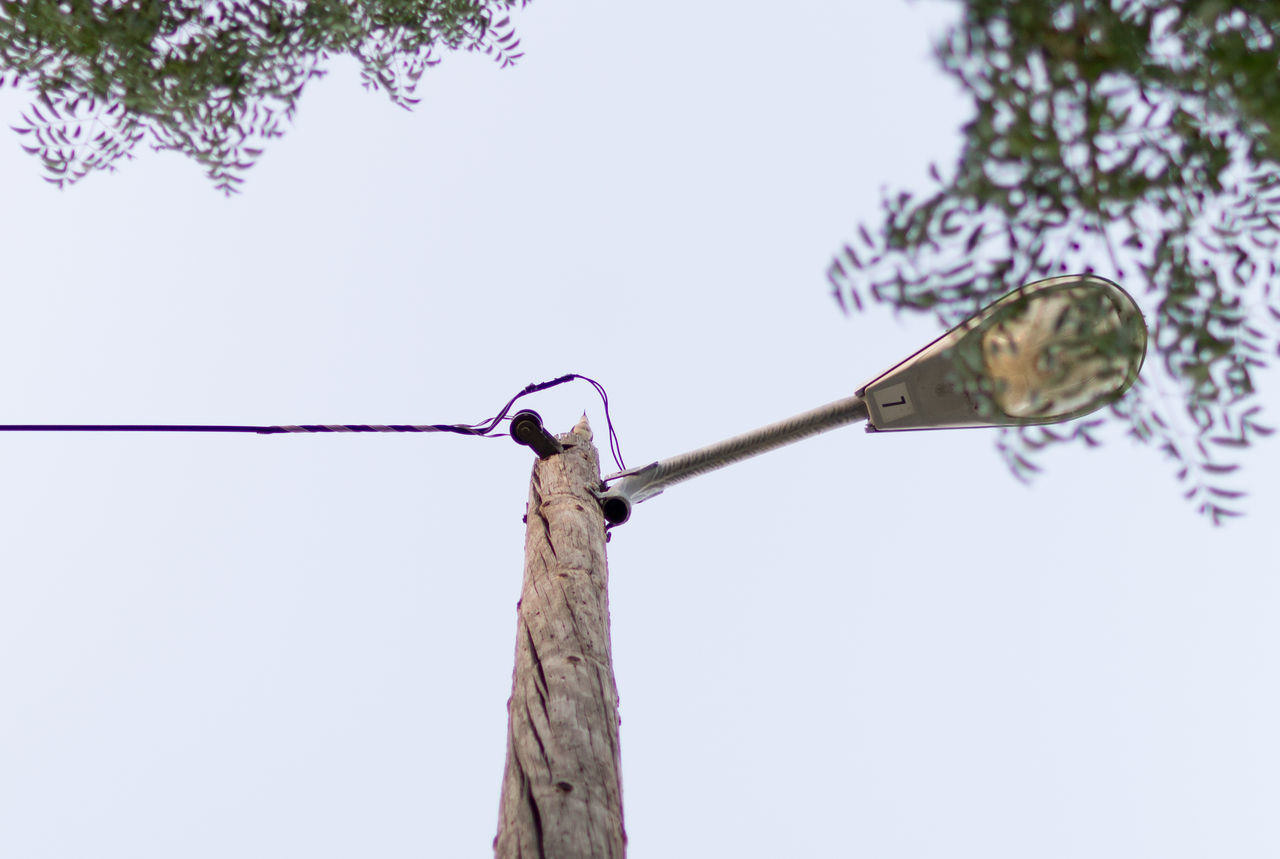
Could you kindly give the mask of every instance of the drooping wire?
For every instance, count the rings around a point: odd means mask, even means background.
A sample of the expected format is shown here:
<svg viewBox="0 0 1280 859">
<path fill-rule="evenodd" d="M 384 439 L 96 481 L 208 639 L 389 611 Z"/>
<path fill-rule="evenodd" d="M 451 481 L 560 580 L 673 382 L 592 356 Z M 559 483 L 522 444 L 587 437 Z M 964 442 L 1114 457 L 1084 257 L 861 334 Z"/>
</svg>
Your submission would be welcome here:
<svg viewBox="0 0 1280 859">
<path fill-rule="evenodd" d="M 546 382 L 531 384 L 511 398 L 499 413 L 492 419 L 475 424 L 460 426 L 456 425 L 443 431 L 469 432 L 491 438 L 498 434 L 495 429 L 502 421 L 507 419 L 510 411 L 516 402 L 525 396 L 571 381 L 580 379 L 590 384 L 601 398 L 605 417 L 611 455 L 620 469 L 625 470 L 619 441 L 611 418 L 609 398 L 603 385 L 592 378 L 579 374 L 568 374 Z"/>
<path fill-rule="evenodd" d="M 62 432 L 68 431 L 89 432 L 203 432 L 271 434 L 292 433 L 350 433 L 373 432 L 415 433 L 442 432 L 491 438 L 503 435 L 497 429 L 502 422 L 509 419 L 509 413 L 516 402 L 526 396 L 580 379 L 589 383 L 602 399 L 612 457 L 619 468 L 625 470 L 620 447 L 611 417 L 608 396 L 603 386 L 595 380 L 579 374 L 567 374 L 545 382 L 531 383 L 511 398 L 494 417 L 472 424 L 388 425 L 364 424 L 243 426 L 238 425 L 90 424 L 22 424 L 0 425 L 0 431 Z"/>
<path fill-rule="evenodd" d="M 619 442 L 611 418 L 607 392 L 601 384 L 594 380 L 584 376 L 577 376 L 587 382 L 596 390 L 602 401 L 606 423 L 611 455 L 619 469 L 625 471 L 626 467 L 623 460 Z"/>
</svg>

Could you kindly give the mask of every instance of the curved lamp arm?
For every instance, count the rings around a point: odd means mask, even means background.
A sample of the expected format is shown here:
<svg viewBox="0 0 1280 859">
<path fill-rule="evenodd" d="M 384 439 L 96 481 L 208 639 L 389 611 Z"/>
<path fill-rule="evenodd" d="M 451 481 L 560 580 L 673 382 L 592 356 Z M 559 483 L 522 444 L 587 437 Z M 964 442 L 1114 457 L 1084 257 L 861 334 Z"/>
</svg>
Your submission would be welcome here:
<svg viewBox="0 0 1280 859">
<path fill-rule="evenodd" d="M 599 494 L 606 521 L 615 525 L 627 521 L 632 505 L 657 495 L 673 484 L 819 433 L 868 418 L 867 406 L 862 396 L 849 397 L 705 447 L 606 477 L 607 489 Z"/>
</svg>

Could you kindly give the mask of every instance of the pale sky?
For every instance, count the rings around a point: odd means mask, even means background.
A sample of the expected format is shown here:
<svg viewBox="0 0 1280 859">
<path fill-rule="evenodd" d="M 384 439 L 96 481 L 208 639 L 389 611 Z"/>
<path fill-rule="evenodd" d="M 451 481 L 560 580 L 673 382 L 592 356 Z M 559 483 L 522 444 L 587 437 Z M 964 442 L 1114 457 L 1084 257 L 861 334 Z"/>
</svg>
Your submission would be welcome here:
<svg viewBox="0 0 1280 859">
<path fill-rule="evenodd" d="M 137 161 L 60 194 L 44 183 L 16 137 L 0 132 L 3 423 L 435 423 L 484 419 L 527 383 L 578 371 L 605 384 L 628 465 L 641 465 L 843 397 L 941 332 L 929 321 L 839 314 L 822 275 L 830 256 L 877 207 L 881 187 L 922 184 L 930 160 L 953 160 L 967 107 L 930 60 L 930 39 L 954 9 L 934 3 L 808 2 L 710 7 L 666 2 L 620 5 L 534 2 L 518 17 L 526 58 L 507 71 L 473 56 L 450 56 L 425 79 L 413 114 L 362 91 L 350 64 L 312 86 L 287 137 L 272 144 L 239 198 L 217 196 L 192 162 L 140 148 Z M 1274 441 L 1246 456 L 1247 517 L 1216 531 L 1183 500 L 1169 464 L 1113 431 L 1102 450 L 1055 450 L 1031 488 L 1009 476 L 987 430 L 867 435 L 855 426 L 693 480 L 639 506 L 610 542 L 613 647 L 621 705 L 625 817 L 631 856 L 1117 859 L 1280 856 L 1280 587 L 1274 547 L 1280 450 Z M 17 859 L 308 859 L 490 856 L 503 765 L 530 452 L 509 441 L 430 436 L 8 435 L 0 439 L 5 566 L 0 590 L 0 855 Z M 554 431 L 567 431 L 585 408 L 602 439 L 604 419 L 593 391 L 580 382 L 529 399 Z M 23 100 L 2 92 L 0 119 L 14 124 Z M 1277 374 L 1260 398 L 1276 422 Z"/>
</svg>

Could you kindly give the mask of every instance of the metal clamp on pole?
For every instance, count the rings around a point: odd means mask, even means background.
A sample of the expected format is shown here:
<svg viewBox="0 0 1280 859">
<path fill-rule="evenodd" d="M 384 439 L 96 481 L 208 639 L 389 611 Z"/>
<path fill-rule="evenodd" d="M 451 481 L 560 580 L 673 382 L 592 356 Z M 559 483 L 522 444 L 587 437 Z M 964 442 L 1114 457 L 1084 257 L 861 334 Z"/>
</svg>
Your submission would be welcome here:
<svg viewBox="0 0 1280 859">
<path fill-rule="evenodd" d="M 533 410 L 522 410 L 512 418 L 510 426 L 510 435 L 516 441 L 533 449 L 541 460 L 563 452 L 564 448 L 558 440 L 545 430 L 540 415 Z"/>
</svg>

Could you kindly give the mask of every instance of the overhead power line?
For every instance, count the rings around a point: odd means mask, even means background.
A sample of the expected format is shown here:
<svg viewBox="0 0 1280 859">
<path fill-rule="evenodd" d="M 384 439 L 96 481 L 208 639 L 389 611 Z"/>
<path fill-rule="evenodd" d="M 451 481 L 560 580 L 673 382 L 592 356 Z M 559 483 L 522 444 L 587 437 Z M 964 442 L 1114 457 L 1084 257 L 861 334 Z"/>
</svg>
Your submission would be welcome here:
<svg viewBox="0 0 1280 859">
<path fill-rule="evenodd" d="M 511 398 L 494 417 L 472 424 L 319 424 L 258 426 L 234 425 L 112 424 L 16 424 L 0 425 L 0 431 L 55 432 L 192 432 L 273 434 L 342 433 L 428 433 L 441 432 L 489 438 L 505 435 L 497 429 L 507 419 L 514 404 L 523 397 L 579 379 L 588 382 L 602 399 L 612 456 L 619 468 L 625 469 L 617 436 L 612 423 L 607 393 L 599 382 L 579 374 L 567 374 L 545 382 L 531 383 Z"/>
</svg>

